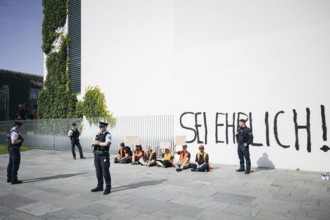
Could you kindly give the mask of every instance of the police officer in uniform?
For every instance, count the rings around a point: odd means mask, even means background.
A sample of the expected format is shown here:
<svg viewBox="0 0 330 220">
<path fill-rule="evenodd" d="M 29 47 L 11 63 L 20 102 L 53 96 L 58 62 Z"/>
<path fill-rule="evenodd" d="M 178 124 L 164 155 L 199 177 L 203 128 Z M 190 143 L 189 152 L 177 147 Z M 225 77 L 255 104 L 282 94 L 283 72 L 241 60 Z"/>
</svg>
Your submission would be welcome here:
<svg viewBox="0 0 330 220">
<path fill-rule="evenodd" d="M 71 141 L 72 153 L 74 161 L 76 159 L 75 146 L 77 146 L 80 155 L 80 159 L 86 159 L 83 155 L 83 154 L 79 139 L 80 133 L 78 129 L 77 130 L 77 125 L 76 123 L 72 123 L 72 127 L 69 131 L 68 133 L 68 137 L 69 137 Z"/>
<path fill-rule="evenodd" d="M 23 123 L 19 121 L 15 121 L 13 127 L 9 132 L 8 136 L 7 137 L 8 142 L 9 158 L 9 162 L 7 168 L 7 183 L 11 182 L 11 184 L 20 184 L 24 181 L 18 180 L 17 175 L 19 169 L 21 156 L 20 155 L 20 148 L 22 144 L 24 141 L 23 137 L 20 135 L 19 131 L 21 128 Z"/>
<path fill-rule="evenodd" d="M 97 181 L 98 181 L 96 188 L 92 189 L 91 192 L 94 192 L 103 191 L 103 179 L 104 177 L 105 185 L 105 189 L 103 193 L 105 195 L 110 193 L 111 191 L 111 178 L 109 168 L 110 170 L 109 150 L 111 143 L 111 134 L 107 129 L 108 123 L 103 122 L 99 122 L 99 127 L 100 131 L 96 136 L 92 143 L 92 147 L 94 147 L 94 165 L 95 165 Z"/>
<path fill-rule="evenodd" d="M 251 129 L 246 126 L 246 122 L 244 119 L 240 119 L 239 122 L 239 127 L 236 134 L 238 146 L 238 154 L 240 162 L 240 168 L 235 171 L 240 172 L 244 172 L 245 170 L 245 174 L 249 174 L 250 173 L 251 163 L 250 159 L 249 146 L 253 141 L 253 137 Z M 246 166 L 246 170 L 244 164 L 244 160 L 245 158 Z"/>
</svg>

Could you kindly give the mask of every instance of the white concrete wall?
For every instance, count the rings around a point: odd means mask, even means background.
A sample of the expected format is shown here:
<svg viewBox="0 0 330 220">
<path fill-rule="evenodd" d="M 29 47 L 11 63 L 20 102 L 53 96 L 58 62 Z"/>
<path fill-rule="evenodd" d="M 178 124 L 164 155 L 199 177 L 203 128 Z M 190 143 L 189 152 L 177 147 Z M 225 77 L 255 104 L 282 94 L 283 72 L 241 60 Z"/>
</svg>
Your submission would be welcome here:
<svg viewBox="0 0 330 220">
<path fill-rule="evenodd" d="M 183 126 L 195 128 L 195 113 L 202 112 L 197 118 L 200 140 L 205 143 L 203 112 L 206 116 L 207 134 L 206 150 L 210 153 L 212 162 L 235 164 L 239 163 L 230 127 L 229 143 L 226 143 L 226 126 L 225 115 L 219 115 L 218 124 L 218 138 L 225 143 L 216 143 L 216 113 L 228 113 L 230 125 L 234 113 L 243 112 L 252 114 L 255 142 L 264 146 L 251 147 L 252 166 L 256 166 L 259 159 L 268 154 L 268 162 L 261 164 L 267 166 L 271 163 L 278 168 L 330 171 L 329 152 L 319 150 L 324 145 L 329 146 L 329 141 L 323 139 L 321 105 L 324 105 L 324 116 L 328 126 L 330 115 L 329 87 L 330 53 L 330 2 L 317 0 L 265 1 L 242 1 L 180 0 L 173 1 L 147 0 L 88 1 L 84 0 L 82 6 L 82 88 L 91 85 L 98 85 L 105 93 L 110 110 L 117 116 L 175 114 L 175 130 L 177 135 L 187 135 L 187 140 L 192 140 L 195 133 L 180 126 L 180 116 L 185 112 L 193 112 L 182 117 Z M 296 149 L 295 145 L 294 108 L 297 113 L 297 125 L 306 125 L 306 107 L 310 112 L 310 132 L 311 142 L 310 153 L 307 149 L 307 129 L 299 129 L 298 135 L 300 148 Z M 280 147 L 274 135 L 274 116 L 281 111 L 285 111 L 277 117 L 278 140 L 289 148 Z M 266 142 L 266 132 L 265 117 L 266 111 L 268 115 L 269 147 Z M 188 146 L 193 154 L 197 153 L 198 144 L 196 140 Z"/>
</svg>

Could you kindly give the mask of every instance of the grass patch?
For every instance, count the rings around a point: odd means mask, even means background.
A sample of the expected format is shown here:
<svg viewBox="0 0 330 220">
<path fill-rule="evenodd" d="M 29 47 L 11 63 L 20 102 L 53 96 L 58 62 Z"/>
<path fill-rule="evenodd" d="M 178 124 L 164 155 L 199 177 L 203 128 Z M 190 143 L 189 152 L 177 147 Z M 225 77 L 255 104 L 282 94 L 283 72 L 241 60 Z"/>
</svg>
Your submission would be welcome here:
<svg viewBox="0 0 330 220">
<path fill-rule="evenodd" d="M 0 154 L 8 154 L 8 151 L 7 146 L 0 144 Z M 33 148 L 29 146 L 21 146 L 20 149 L 21 153 L 23 151 L 31 150 Z"/>
</svg>

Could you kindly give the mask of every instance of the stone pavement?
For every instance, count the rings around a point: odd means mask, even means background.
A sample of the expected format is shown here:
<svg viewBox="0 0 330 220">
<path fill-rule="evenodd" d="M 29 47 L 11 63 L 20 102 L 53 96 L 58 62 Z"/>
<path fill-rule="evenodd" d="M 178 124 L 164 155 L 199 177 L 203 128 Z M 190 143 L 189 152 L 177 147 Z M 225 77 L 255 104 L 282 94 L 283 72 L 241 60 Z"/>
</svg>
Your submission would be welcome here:
<svg viewBox="0 0 330 220">
<path fill-rule="evenodd" d="M 8 155 L 0 155 L 0 219 L 114 219 L 155 219 L 159 220 L 166 219 L 258 219 L 319 219 L 330 220 L 330 181 L 322 181 L 319 173 L 287 170 L 271 170 L 255 168 L 253 173 L 249 175 L 235 172 L 236 166 L 213 164 L 214 169 L 208 173 L 197 173 L 186 170 L 177 174 L 174 168 L 167 169 L 155 167 L 149 168 L 136 165 L 111 163 L 112 193 L 104 196 L 101 192 L 93 193 L 89 191 L 96 186 L 96 180 L 92 154 L 86 152 L 87 160 L 72 160 L 71 152 L 66 152 L 42 150 L 33 150 L 22 153 L 22 160 L 18 178 L 25 182 L 19 185 L 13 185 L 6 183 L 6 170 Z"/>
</svg>

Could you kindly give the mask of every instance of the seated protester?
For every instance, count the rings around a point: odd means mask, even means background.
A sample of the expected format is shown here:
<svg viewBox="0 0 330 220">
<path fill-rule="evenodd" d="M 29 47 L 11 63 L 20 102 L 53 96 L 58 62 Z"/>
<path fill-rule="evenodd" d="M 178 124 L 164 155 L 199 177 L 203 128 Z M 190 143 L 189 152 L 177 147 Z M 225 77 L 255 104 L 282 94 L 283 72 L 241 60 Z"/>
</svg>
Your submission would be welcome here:
<svg viewBox="0 0 330 220">
<path fill-rule="evenodd" d="M 178 152 L 175 152 L 180 155 L 179 162 L 175 164 L 176 171 L 179 171 L 177 172 L 184 170 L 182 169 L 186 169 L 190 168 L 190 154 L 187 150 L 187 145 L 183 145 L 182 148 L 184 149 Z"/>
<path fill-rule="evenodd" d="M 172 167 L 173 165 L 173 158 L 174 158 L 172 154 L 172 153 L 168 147 L 165 148 L 165 153 L 163 153 L 163 161 L 159 160 L 157 161 L 157 165 L 160 167 L 169 168 L 167 167 Z"/>
<path fill-rule="evenodd" d="M 144 157 L 144 151 L 142 150 L 142 146 L 140 145 L 136 145 L 136 148 L 134 152 L 133 151 L 132 160 L 132 164 L 139 164 L 139 160 Z"/>
<path fill-rule="evenodd" d="M 190 170 L 193 171 L 202 172 L 206 172 L 210 171 L 209 156 L 204 150 L 204 146 L 202 145 L 199 146 L 199 151 L 201 151 L 196 154 L 196 158 L 195 160 L 196 164 L 191 164 L 192 169 Z"/>
<path fill-rule="evenodd" d="M 121 147 L 119 151 L 117 156 L 115 157 L 114 162 L 115 163 L 131 163 L 131 157 L 132 153 L 129 147 L 127 145 L 126 147 L 124 143 L 121 143 Z"/>
<path fill-rule="evenodd" d="M 150 145 L 148 147 L 147 145 L 147 150 L 144 155 L 144 158 L 141 158 L 139 161 L 141 165 L 152 167 L 150 166 L 156 166 L 157 162 L 156 164 L 156 152 L 153 150 L 152 149 Z"/>
</svg>

